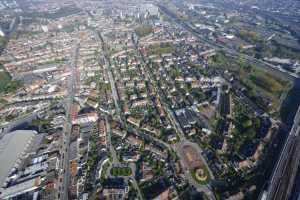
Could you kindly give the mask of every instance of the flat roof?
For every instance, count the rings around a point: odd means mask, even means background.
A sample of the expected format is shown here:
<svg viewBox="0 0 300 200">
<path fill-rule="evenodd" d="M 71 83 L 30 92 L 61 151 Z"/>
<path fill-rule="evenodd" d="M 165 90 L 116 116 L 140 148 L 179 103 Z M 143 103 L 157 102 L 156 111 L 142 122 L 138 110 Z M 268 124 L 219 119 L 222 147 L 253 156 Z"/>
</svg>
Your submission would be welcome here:
<svg viewBox="0 0 300 200">
<path fill-rule="evenodd" d="M 2 194 L 0 194 L 0 198 L 7 199 L 17 196 L 24 193 L 32 191 L 39 187 L 40 183 L 40 177 L 37 177 L 20 183 L 16 185 L 14 185 L 2 191 Z"/>
<path fill-rule="evenodd" d="M 28 130 L 19 130 L 5 134 L 1 140 L 0 141 L 0 161 L 1 165 L 0 170 L 0 186 L 2 187 L 4 183 L 10 172 L 16 163 L 17 161 L 28 146 L 27 145 L 32 137 L 37 133 L 36 131 Z"/>
<path fill-rule="evenodd" d="M 76 159 L 77 157 L 77 141 L 74 141 L 70 143 L 69 154 L 70 155 L 69 158 L 70 161 Z"/>
</svg>

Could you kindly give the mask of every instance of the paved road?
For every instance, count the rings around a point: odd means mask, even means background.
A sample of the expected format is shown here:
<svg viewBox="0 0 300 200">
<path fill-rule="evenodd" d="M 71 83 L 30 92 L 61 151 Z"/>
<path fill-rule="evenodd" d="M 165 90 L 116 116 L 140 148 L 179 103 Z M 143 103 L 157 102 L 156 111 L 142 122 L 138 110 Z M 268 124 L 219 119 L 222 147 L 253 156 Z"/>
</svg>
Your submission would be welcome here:
<svg viewBox="0 0 300 200">
<path fill-rule="evenodd" d="M 182 141 L 176 144 L 175 150 L 180 158 L 180 159 L 183 169 L 184 172 L 190 185 L 194 186 L 199 192 L 203 192 L 210 198 L 208 199 L 214 200 L 216 199 L 211 189 L 208 185 L 201 185 L 196 182 L 192 176 L 190 172 L 190 168 L 185 161 L 182 149 L 183 146 L 187 145 L 191 146 L 197 150 L 203 163 L 206 165 L 209 172 L 211 178 L 214 179 L 214 176 L 208 165 L 206 161 L 201 154 L 202 151 L 198 145 L 194 143 L 187 140 L 182 140 Z"/>
<path fill-rule="evenodd" d="M 240 53 L 233 49 L 231 49 L 222 45 L 214 43 L 214 42 L 207 39 L 202 36 L 193 26 L 186 22 L 184 22 L 180 19 L 171 11 L 164 5 L 160 3 L 157 3 L 157 5 L 160 9 L 163 12 L 172 19 L 173 19 L 176 24 L 180 26 L 184 29 L 191 33 L 200 40 L 205 43 L 209 46 L 215 49 L 219 50 L 224 51 L 229 55 L 236 58 L 241 58 L 251 63 L 260 65 L 264 66 L 267 70 L 273 71 L 285 76 L 291 80 L 293 80 L 298 77 L 298 75 L 287 71 L 276 66 L 266 62 L 247 55 L 245 54 Z"/>
<path fill-rule="evenodd" d="M 111 124 L 108 119 L 108 117 L 106 117 L 106 127 L 107 131 L 106 129 L 107 135 L 107 145 L 109 149 L 110 153 L 112 157 L 112 163 L 115 164 L 119 164 L 119 160 L 117 156 L 116 152 L 112 144 L 111 139 L 111 135 L 112 131 L 111 128 Z"/>
<path fill-rule="evenodd" d="M 296 173 L 296 169 L 298 169 L 299 161 L 299 151 L 300 142 L 298 138 L 299 136 L 299 124 L 300 119 L 296 118 L 293 129 L 288 137 L 281 155 L 273 174 L 267 194 L 266 199 L 281 199 L 288 199 L 290 189 L 289 185 L 293 183 L 290 179 L 294 178 Z M 280 69 L 276 66 L 271 64 L 244 54 L 239 53 L 234 50 L 214 43 L 202 37 L 189 23 L 183 22 L 179 19 L 170 11 L 162 4 L 158 4 L 161 10 L 170 17 L 174 19 L 176 23 L 182 27 L 190 32 L 199 39 L 215 49 L 225 51 L 229 55 L 233 57 L 240 57 L 246 60 L 251 63 L 258 64 L 265 66 L 268 70 L 278 72 L 282 74 L 292 80 L 294 80 L 298 76 L 285 70 Z"/>
<path fill-rule="evenodd" d="M 108 119 L 108 117 L 106 117 L 106 121 L 107 133 L 108 138 L 107 140 L 108 146 L 110 153 L 112 156 L 113 161 L 111 162 L 114 164 L 120 164 L 120 162 L 118 158 L 115 150 L 112 144 L 111 143 L 111 134 L 112 130 L 111 129 L 111 125 Z M 137 182 L 135 178 L 135 175 L 136 167 L 134 163 L 130 163 L 129 166 L 131 168 L 132 172 L 131 179 L 129 180 L 128 177 L 125 177 L 125 179 L 126 181 L 131 181 L 132 184 L 135 189 L 138 193 L 138 196 L 140 200 L 143 200 L 143 197 Z M 110 171 L 112 166 L 110 165 L 111 166 L 107 169 L 108 175 L 110 175 Z"/>
<path fill-rule="evenodd" d="M 121 122 L 126 128 L 127 126 L 126 122 L 122 119 L 124 119 L 119 105 L 119 98 L 118 93 L 116 87 L 111 65 L 110 58 L 107 51 L 105 42 L 104 41 L 100 34 L 100 33 L 95 32 L 97 42 L 100 42 L 104 55 L 105 63 L 106 63 L 104 67 L 109 77 L 108 77 L 110 82 L 112 93 L 117 114 L 117 116 Z M 113 164 L 118 164 L 120 163 L 115 150 L 112 144 L 111 143 L 111 127 L 107 117 L 106 116 L 106 121 L 108 136 L 108 144 L 110 152 L 113 158 Z M 130 166 L 132 170 L 133 174 L 131 177 L 132 182 L 133 186 L 138 192 L 138 199 L 143 200 L 143 197 L 134 175 L 135 171 L 135 165 L 131 164 Z M 110 167 L 109 166 L 108 173 L 110 173 Z M 127 177 L 126 180 L 128 181 Z"/>
<path fill-rule="evenodd" d="M 121 110 L 118 103 L 119 102 L 119 98 L 115 83 L 114 77 L 112 73 L 112 69 L 111 65 L 110 58 L 107 51 L 106 45 L 100 33 L 99 33 L 95 31 L 94 33 L 96 40 L 102 48 L 102 51 L 104 55 L 105 65 L 104 67 L 106 72 L 107 72 L 111 87 L 112 93 L 112 95 L 117 113 L 118 114 L 120 115 L 121 111 Z"/>
<path fill-rule="evenodd" d="M 74 100 L 75 93 L 76 73 L 76 69 L 79 50 L 79 45 L 80 45 L 78 41 L 76 41 L 74 45 L 74 51 L 72 56 L 71 61 L 69 66 L 72 74 L 69 78 L 68 81 L 68 95 L 65 100 L 66 116 L 66 123 L 64 129 L 63 138 L 62 153 L 63 157 L 62 168 L 63 169 L 61 175 L 62 181 L 60 189 L 60 199 L 63 200 L 68 200 L 69 177 L 70 176 L 69 171 L 70 171 L 69 166 L 70 162 L 69 161 L 69 155 L 70 139 L 72 126 L 71 115 L 71 107 Z"/>
<path fill-rule="evenodd" d="M 136 167 L 135 163 L 130 163 L 129 166 L 130 167 L 132 172 L 131 178 L 132 179 L 128 181 L 131 181 L 132 184 L 135 189 L 136 191 L 137 189 L 139 199 L 142 200 L 143 200 L 143 196 L 141 191 L 135 178 Z"/>
<path fill-rule="evenodd" d="M 289 134 L 282 151 L 271 178 L 269 185 L 270 185 L 267 191 L 263 196 L 266 197 L 266 200 L 280 200 L 289 199 L 296 174 L 299 166 L 300 160 L 300 106 L 294 119 L 294 124 Z"/>
<path fill-rule="evenodd" d="M 150 82 L 153 87 L 155 92 L 158 96 L 158 97 L 161 101 L 162 104 L 167 112 L 167 114 L 173 126 L 181 139 L 185 139 L 182 128 L 181 127 L 176 118 L 174 113 L 169 107 L 163 100 L 164 99 L 162 93 L 163 95 L 163 93 L 160 87 L 157 86 L 157 82 L 155 82 L 155 78 L 153 77 L 151 77 L 151 73 L 149 69 L 149 67 L 145 60 L 145 58 L 143 54 L 139 49 L 139 44 L 133 40 L 134 45 L 138 55 L 140 56 L 141 60 L 146 67 L 148 67 L 144 70 L 148 73 L 145 73 L 146 79 Z"/>
<path fill-rule="evenodd" d="M 201 158 L 209 171 L 210 174 L 213 179 L 213 174 L 210 169 L 207 163 L 203 157 L 201 153 L 202 151 L 198 145 L 187 140 L 183 131 L 174 113 L 169 107 L 163 100 L 163 93 L 155 81 L 154 82 L 155 78 L 150 76 L 150 71 L 148 68 L 144 70 L 147 71 L 146 76 L 147 80 L 151 83 L 155 91 L 155 92 L 161 100 L 162 105 L 163 105 L 167 112 L 168 118 L 170 119 L 171 123 L 179 136 L 180 140 L 179 144 L 174 149 L 175 152 L 180 152 L 181 150 L 182 144 L 187 144 L 187 143 L 193 146 L 197 146 L 196 150 L 197 149 Z M 193 178 L 189 172 L 189 167 L 185 165 L 187 164 L 185 162 L 181 162 L 185 172 L 186 177 L 189 183 L 195 187 L 198 191 L 205 192 L 208 197 L 212 200 L 215 200 L 215 196 L 211 190 L 208 186 L 201 185 L 196 182 Z M 139 50 L 138 43 L 133 40 L 133 43 L 135 44 L 135 48 L 137 52 L 145 66 L 149 67 L 145 61 L 145 59 L 143 53 Z M 183 155 L 179 153 L 178 155 L 181 161 L 183 161 Z"/>
</svg>

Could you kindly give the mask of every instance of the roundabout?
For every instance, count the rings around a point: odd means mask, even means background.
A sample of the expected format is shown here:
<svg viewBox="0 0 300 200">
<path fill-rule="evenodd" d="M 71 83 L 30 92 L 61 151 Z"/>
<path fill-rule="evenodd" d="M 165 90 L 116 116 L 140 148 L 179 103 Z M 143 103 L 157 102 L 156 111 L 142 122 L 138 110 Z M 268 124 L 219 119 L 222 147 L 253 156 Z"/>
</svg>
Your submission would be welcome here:
<svg viewBox="0 0 300 200">
<path fill-rule="evenodd" d="M 196 181 L 203 183 L 208 181 L 208 177 L 207 174 L 206 174 L 204 169 L 200 168 L 196 169 L 195 170 L 195 177 Z"/>
</svg>

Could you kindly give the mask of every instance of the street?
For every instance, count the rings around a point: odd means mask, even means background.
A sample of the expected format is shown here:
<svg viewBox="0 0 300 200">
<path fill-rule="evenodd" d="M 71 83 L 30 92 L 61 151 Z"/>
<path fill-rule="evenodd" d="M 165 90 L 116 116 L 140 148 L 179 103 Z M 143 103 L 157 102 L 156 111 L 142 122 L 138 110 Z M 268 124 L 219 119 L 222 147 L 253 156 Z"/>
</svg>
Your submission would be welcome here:
<svg viewBox="0 0 300 200">
<path fill-rule="evenodd" d="M 79 50 L 79 45 L 80 45 L 78 41 L 76 41 L 74 45 L 74 51 L 69 66 L 72 74 L 71 75 L 68 80 L 68 94 L 65 100 L 66 120 L 63 133 L 62 155 L 63 160 L 61 164 L 62 164 L 62 168 L 61 177 L 62 182 L 61 182 L 59 195 L 61 200 L 68 200 L 69 175 L 69 154 L 70 140 L 72 128 L 71 113 L 71 109 L 74 99 L 75 94 L 76 74 L 76 69 Z"/>
</svg>

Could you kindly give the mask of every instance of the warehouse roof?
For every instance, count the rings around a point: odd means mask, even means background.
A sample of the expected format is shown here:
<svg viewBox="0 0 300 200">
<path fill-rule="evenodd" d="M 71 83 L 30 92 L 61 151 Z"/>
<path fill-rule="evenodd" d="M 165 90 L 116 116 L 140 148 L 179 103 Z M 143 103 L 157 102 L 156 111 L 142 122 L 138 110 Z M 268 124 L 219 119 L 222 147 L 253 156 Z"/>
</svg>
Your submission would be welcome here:
<svg viewBox="0 0 300 200">
<path fill-rule="evenodd" d="M 1 165 L 0 170 L 0 186 L 3 186 L 3 184 L 13 168 L 18 164 L 18 160 L 28 147 L 33 137 L 36 133 L 36 131 L 26 130 L 16 130 L 18 131 L 11 132 L 4 135 L 0 141 L 0 161 Z"/>
</svg>

